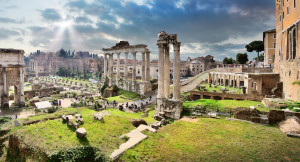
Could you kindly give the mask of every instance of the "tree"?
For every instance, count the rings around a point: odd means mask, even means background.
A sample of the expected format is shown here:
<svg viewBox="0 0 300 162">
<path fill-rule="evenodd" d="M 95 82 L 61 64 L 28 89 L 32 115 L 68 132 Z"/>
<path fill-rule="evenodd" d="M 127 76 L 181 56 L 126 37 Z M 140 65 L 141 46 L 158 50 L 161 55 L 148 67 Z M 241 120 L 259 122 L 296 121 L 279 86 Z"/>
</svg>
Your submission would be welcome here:
<svg viewBox="0 0 300 162">
<path fill-rule="evenodd" d="M 257 58 L 259 58 L 259 52 L 265 51 L 264 50 L 264 45 L 263 41 L 254 41 L 252 42 L 245 46 L 245 47 L 249 53 L 250 52 L 256 51 L 257 53 Z"/>
<path fill-rule="evenodd" d="M 231 58 L 225 57 L 223 60 L 223 64 L 232 64 L 236 61 Z"/>
<path fill-rule="evenodd" d="M 248 61 L 248 57 L 247 53 L 241 54 L 243 53 L 238 53 L 236 56 L 236 62 L 240 64 L 244 64 Z"/>
</svg>

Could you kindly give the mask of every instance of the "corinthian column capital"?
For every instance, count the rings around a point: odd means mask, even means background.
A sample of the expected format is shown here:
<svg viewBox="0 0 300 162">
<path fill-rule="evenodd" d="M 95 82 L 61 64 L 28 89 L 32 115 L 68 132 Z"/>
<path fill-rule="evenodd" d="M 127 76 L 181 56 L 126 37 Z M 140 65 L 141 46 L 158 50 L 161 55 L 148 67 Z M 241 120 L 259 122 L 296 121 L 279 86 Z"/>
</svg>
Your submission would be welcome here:
<svg viewBox="0 0 300 162">
<path fill-rule="evenodd" d="M 174 52 L 175 51 L 180 51 L 181 42 L 177 42 L 173 43 Z"/>
</svg>

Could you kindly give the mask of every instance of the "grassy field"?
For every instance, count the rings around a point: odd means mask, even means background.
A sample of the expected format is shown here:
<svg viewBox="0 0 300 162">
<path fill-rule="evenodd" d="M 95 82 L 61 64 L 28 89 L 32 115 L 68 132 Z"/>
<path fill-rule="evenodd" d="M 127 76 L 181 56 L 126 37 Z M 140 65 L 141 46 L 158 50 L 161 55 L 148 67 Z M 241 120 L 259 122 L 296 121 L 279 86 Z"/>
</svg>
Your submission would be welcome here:
<svg viewBox="0 0 300 162">
<path fill-rule="evenodd" d="M 229 108 L 234 109 L 238 107 L 247 107 L 254 106 L 256 107 L 259 103 L 261 106 L 260 108 L 256 108 L 260 111 L 269 111 L 269 109 L 265 107 L 262 103 L 257 101 L 239 100 L 219 100 L 203 99 L 199 99 L 201 100 L 192 101 L 188 101 L 183 103 L 183 107 L 186 108 L 195 108 L 193 107 L 208 105 L 222 109 L 223 108 Z"/>
<path fill-rule="evenodd" d="M 193 123 L 182 121 L 177 121 L 171 125 L 159 129 L 157 133 L 147 133 L 148 139 L 143 141 L 138 145 L 132 149 L 126 151 L 121 157 L 121 161 L 299 161 L 300 157 L 300 140 L 295 138 L 289 138 L 276 127 L 266 126 L 244 122 L 234 121 L 227 121 L 223 119 L 200 118 L 200 119 L 197 123 Z"/>
<path fill-rule="evenodd" d="M 127 91 L 120 89 L 119 93 L 118 91 L 119 95 L 118 96 L 112 97 L 107 98 L 108 101 L 111 102 L 115 100 L 118 103 L 122 103 L 129 102 L 133 101 L 140 100 L 140 95 L 136 93 Z"/>
<path fill-rule="evenodd" d="M 221 93 L 221 92 L 220 88 L 224 88 L 224 87 L 230 91 L 227 91 L 227 93 L 240 94 L 242 93 L 242 90 L 238 88 L 229 87 L 225 86 L 227 87 L 223 86 L 217 86 L 217 88 L 215 88 L 214 89 L 213 84 L 210 88 L 208 84 L 202 84 L 199 86 L 205 86 L 205 88 L 206 88 L 208 92 L 213 92 L 213 90 L 216 90 L 216 92 Z"/>
<path fill-rule="evenodd" d="M 123 134 L 130 132 L 134 128 L 131 123 L 131 119 L 141 119 L 142 113 L 138 113 L 134 114 L 123 112 L 113 109 L 106 110 L 110 112 L 114 115 L 104 117 L 105 122 L 102 123 L 93 119 L 93 114 L 97 112 L 86 108 L 68 108 L 66 109 L 62 109 L 57 112 L 53 114 L 47 115 L 41 115 L 29 118 L 28 120 L 41 120 L 46 117 L 50 117 L 62 114 L 73 113 L 75 112 L 83 115 L 84 120 L 84 124 L 79 126 L 85 128 L 88 133 L 87 138 L 83 140 L 76 137 L 76 133 L 74 128 L 68 127 L 66 123 L 62 123 L 62 119 L 44 121 L 36 124 L 32 124 L 27 126 L 22 126 L 14 128 L 11 132 L 17 135 L 25 144 L 30 146 L 36 149 L 44 151 L 48 154 L 65 149 L 73 148 L 81 146 L 91 146 L 97 148 L 102 153 L 108 156 L 116 149 L 118 148 L 120 144 L 124 143 L 125 141 L 119 138 Z M 152 117 L 155 111 L 150 111 L 149 116 L 143 119 L 150 124 L 150 122 L 154 122 L 154 119 Z"/>
</svg>

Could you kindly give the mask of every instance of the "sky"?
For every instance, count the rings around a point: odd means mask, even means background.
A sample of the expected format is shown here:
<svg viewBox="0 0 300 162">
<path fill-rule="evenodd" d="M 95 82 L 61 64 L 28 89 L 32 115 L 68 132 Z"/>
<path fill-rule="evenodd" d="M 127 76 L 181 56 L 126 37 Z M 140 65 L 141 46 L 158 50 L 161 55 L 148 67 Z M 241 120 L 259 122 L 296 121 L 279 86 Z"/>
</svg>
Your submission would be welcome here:
<svg viewBox="0 0 300 162">
<path fill-rule="evenodd" d="M 198 57 L 208 55 L 214 56 L 216 60 L 221 60 L 225 57 L 230 57 L 235 58 L 236 54 L 247 52 L 244 46 L 254 40 L 263 40 L 263 31 L 275 29 L 275 0 L 0 0 L 0 48 L 6 48 L 23 49 L 26 55 L 32 52 L 39 50 L 46 52 L 55 52 L 62 48 L 73 51 L 88 51 L 92 53 L 103 54 L 101 49 L 110 47 L 123 40 L 127 41 L 131 44 L 146 44 L 151 52 L 151 59 L 157 59 L 158 55 L 158 48 L 156 44 L 158 32 L 163 31 L 169 34 L 177 34 L 178 39 L 181 43 L 181 59 L 184 60 L 190 57 Z M 256 53 L 248 53 L 250 59 L 256 56 Z"/>
</svg>

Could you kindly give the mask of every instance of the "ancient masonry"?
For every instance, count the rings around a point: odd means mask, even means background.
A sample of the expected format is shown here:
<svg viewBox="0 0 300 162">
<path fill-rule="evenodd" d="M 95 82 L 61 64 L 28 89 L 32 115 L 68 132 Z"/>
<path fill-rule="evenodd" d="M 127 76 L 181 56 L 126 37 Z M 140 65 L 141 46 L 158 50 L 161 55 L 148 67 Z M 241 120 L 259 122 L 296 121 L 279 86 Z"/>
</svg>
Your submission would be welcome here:
<svg viewBox="0 0 300 162">
<path fill-rule="evenodd" d="M 157 97 L 156 104 L 155 114 L 164 113 L 165 116 L 176 119 L 180 119 L 180 117 L 182 110 L 182 103 L 180 99 L 180 48 L 181 42 L 177 42 L 177 35 L 173 34 L 169 35 L 163 31 L 158 34 L 158 39 L 157 43 L 159 52 L 158 67 L 159 65 L 158 84 L 158 93 Z M 173 72 L 173 97 L 174 98 L 170 99 L 170 65 L 169 44 L 173 44 L 174 51 Z"/>
<path fill-rule="evenodd" d="M 1 68 L 0 69 L 0 99 L 1 107 L 4 108 L 8 108 L 9 106 L 9 87 L 14 86 L 14 104 L 20 106 L 20 107 L 25 106 L 24 93 L 24 71 L 25 67 L 24 60 L 24 51 L 22 50 L 8 49 L 0 49 L 0 59 L 1 57 L 0 64 Z"/>
<path fill-rule="evenodd" d="M 143 95 L 147 92 L 151 91 L 150 76 L 150 52 L 147 47 L 148 46 L 143 44 L 135 45 L 129 45 L 129 43 L 125 41 L 121 41 L 121 42 L 110 48 L 103 48 L 104 54 L 105 52 L 104 59 L 104 77 L 102 78 L 108 78 L 109 82 L 109 86 L 116 85 L 121 88 L 125 90 L 138 93 L 142 95 Z M 142 75 L 141 82 L 137 82 L 136 77 L 136 54 L 138 53 L 142 53 Z M 121 53 L 125 53 L 125 69 L 124 80 L 121 80 L 120 75 L 120 57 Z M 132 77 L 131 81 L 128 77 L 128 55 L 130 52 L 133 56 L 133 60 Z M 117 53 L 117 72 L 116 79 L 114 79 L 113 74 L 113 55 Z"/>
</svg>

